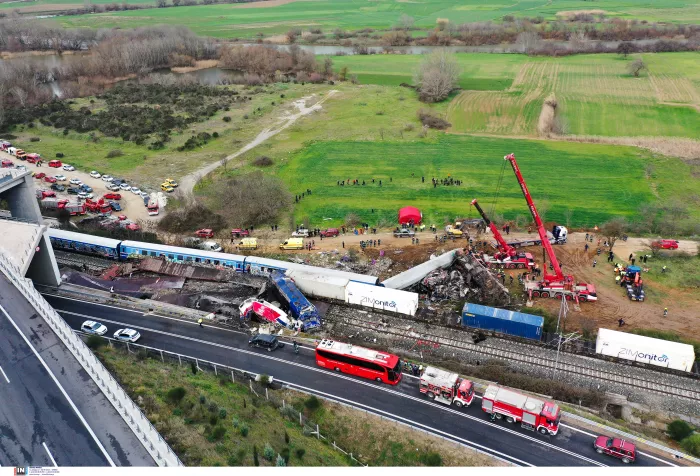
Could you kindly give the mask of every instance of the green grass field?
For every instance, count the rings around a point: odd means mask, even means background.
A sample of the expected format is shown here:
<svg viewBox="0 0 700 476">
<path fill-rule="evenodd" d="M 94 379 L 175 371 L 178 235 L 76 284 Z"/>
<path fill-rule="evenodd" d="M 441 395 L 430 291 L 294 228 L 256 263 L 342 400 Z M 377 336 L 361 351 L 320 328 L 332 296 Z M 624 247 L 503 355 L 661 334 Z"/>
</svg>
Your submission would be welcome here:
<svg viewBox="0 0 700 476">
<path fill-rule="evenodd" d="M 655 0 L 641 3 L 636 0 L 614 0 L 594 3 L 577 0 L 560 0 L 556 2 L 533 0 L 484 2 L 477 0 L 297 0 L 290 3 L 272 6 L 261 3 L 260 8 L 227 4 L 157 9 L 142 11 L 119 12 L 59 18 L 59 22 L 67 26 L 110 27 L 132 27 L 159 24 L 180 24 L 187 25 L 199 34 L 223 38 L 234 37 L 252 37 L 259 32 L 269 35 L 284 33 L 291 28 L 307 28 L 315 25 L 328 31 L 337 28 L 352 30 L 364 28 L 386 29 L 396 24 L 402 14 L 413 16 L 417 27 L 432 28 L 440 18 L 446 18 L 455 23 L 475 22 L 500 20 L 504 15 L 527 16 L 532 17 L 540 15 L 550 19 L 556 18 L 557 13 L 563 11 L 601 9 L 609 16 L 654 21 L 694 23 L 700 22 L 700 4 L 678 0 Z M 41 0 L 35 3 L 81 3 L 70 0 Z"/>
<path fill-rule="evenodd" d="M 618 55 L 578 55 L 561 58 L 531 57 L 523 55 L 460 53 L 455 55 L 462 70 L 458 85 L 465 90 L 450 103 L 448 114 L 454 132 L 474 132 L 507 135 L 535 135 L 543 100 L 551 93 L 555 93 L 564 122 L 566 133 L 578 135 L 625 136 L 663 136 L 696 138 L 700 136 L 700 62 L 696 53 L 639 54 L 649 69 L 636 79 L 627 72 L 627 66 L 636 56 L 625 59 Z M 363 83 L 393 85 L 412 82 L 413 74 L 422 60 L 420 56 L 399 55 L 395 56 L 375 55 L 333 57 L 336 70 L 346 66 Z"/>
</svg>

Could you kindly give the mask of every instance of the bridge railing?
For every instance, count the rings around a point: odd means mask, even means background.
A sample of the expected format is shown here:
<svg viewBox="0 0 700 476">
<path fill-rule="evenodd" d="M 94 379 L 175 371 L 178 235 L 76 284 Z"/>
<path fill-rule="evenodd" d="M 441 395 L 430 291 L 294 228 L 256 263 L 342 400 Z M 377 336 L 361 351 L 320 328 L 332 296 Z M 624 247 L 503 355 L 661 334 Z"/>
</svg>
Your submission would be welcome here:
<svg viewBox="0 0 700 476">
<path fill-rule="evenodd" d="M 108 399 L 154 459 L 158 466 L 184 466 L 176 454 L 121 386 L 81 339 L 74 332 L 63 319 L 48 303 L 34 287 L 32 281 L 23 277 L 20 269 L 11 262 L 4 252 L 0 250 L 0 269 L 24 296 L 49 325 L 56 334 L 71 352 Z"/>
</svg>

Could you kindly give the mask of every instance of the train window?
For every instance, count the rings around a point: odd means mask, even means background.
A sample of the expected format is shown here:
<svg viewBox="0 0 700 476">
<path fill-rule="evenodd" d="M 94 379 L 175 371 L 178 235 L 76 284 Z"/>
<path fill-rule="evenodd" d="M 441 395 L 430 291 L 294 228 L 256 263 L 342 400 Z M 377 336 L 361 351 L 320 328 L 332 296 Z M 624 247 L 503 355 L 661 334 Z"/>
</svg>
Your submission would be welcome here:
<svg viewBox="0 0 700 476">
<path fill-rule="evenodd" d="M 182 255 L 178 255 L 177 259 L 181 261 L 183 261 L 183 257 Z"/>
<path fill-rule="evenodd" d="M 170 259 L 174 259 L 174 255 L 172 254 L 168 254 L 168 258 Z"/>
<path fill-rule="evenodd" d="M 210 259 L 206 259 L 205 262 L 207 264 L 211 264 L 211 260 Z"/>
<path fill-rule="evenodd" d="M 191 256 L 187 256 L 186 258 L 185 256 L 185 261 L 186 261 L 190 262 L 194 260 L 193 259 Z"/>
<path fill-rule="evenodd" d="M 146 256 L 148 255 L 148 251 L 144 250 L 141 250 L 141 255 Z"/>
<path fill-rule="evenodd" d="M 219 263 L 219 260 L 214 260 L 214 263 L 215 265 L 219 265 L 220 261 Z"/>
<path fill-rule="evenodd" d="M 157 253 L 153 251 L 151 251 L 150 254 L 153 257 L 157 257 Z"/>
<path fill-rule="evenodd" d="M 199 263 L 201 262 L 201 258 L 197 257 L 195 258 L 195 262 Z"/>
</svg>

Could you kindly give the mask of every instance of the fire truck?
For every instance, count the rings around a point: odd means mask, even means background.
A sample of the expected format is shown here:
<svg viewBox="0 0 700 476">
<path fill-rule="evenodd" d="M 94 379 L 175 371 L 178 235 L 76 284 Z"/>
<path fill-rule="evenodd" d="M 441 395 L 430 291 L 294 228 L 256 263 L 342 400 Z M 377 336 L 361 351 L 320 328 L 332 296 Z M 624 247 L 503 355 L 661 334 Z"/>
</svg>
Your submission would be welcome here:
<svg viewBox="0 0 700 476">
<path fill-rule="evenodd" d="M 535 266 L 535 262 L 531 253 L 519 252 L 505 241 L 499 231 L 497 226 L 489 220 L 485 213 L 478 203 L 476 198 L 471 203 L 478 211 L 486 224 L 490 229 L 498 244 L 499 251 L 492 256 L 485 254 L 481 255 L 481 260 L 486 267 L 492 267 L 514 269 L 522 269 L 526 268 L 531 271 Z"/>
<path fill-rule="evenodd" d="M 522 394 L 512 390 L 492 384 L 488 386 L 483 395 L 482 402 L 482 410 L 491 415 L 493 419 L 504 419 L 509 423 L 515 423 L 520 422 L 522 427 L 529 430 L 536 431 L 542 434 L 555 436 L 558 432 L 561 415 L 560 408 L 555 403 Z"/>
<path fill-rule="evenodd" d="M 519 168 L 514 154 L 509 154 L 503 158 L 510 162 L 516 177 L 534 220 L 541 242 L 548 257 L 554 274 L 549 274 L 545 263 L 543 267 L 543 279 L 538 282 L 526 280 L 524 284 L 526 292 L 530 298 L 535 297 L 554 298 L 579 301 L 597 301 L 595 285 L 582 282 L 576 283 L 573 275 L 564 275 L 558 262 L 551 243 L 548 239 L 546 230 Z"/>
<path fill-rule="evenodd" d="M 454 404 L 458 407 L 468 407 L 472 402 L 474 398 L 474 386 L 471 381 L 464 379 L 460 379 L 457 373 L 453 373 L 432 367 L 427 367 L 423 373 L 420 380 L 420 392 L 424 394 L 438 402 L 448 405 Z"/>
</svg>

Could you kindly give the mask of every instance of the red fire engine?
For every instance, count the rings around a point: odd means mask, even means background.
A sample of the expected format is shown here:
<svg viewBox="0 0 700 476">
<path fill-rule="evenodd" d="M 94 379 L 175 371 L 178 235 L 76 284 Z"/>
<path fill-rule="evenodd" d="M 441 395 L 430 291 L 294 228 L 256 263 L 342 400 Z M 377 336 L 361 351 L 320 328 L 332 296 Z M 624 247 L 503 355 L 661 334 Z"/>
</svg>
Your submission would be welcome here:
<svg viewBox="0 0 700 476">
<path fill-rule="evenodd" d="M 420 380 L 420 392 L 426 394 L 430 398 L 438 402 L 450 405 L 454 402 L 457 407 L 467 407 L 472 403 L 474 396 L 474 387 L 471 381 L 464 379 L 460 379 L 457 373 L 453 373 L 432 367 L 427 367 L 423 373 Z"/>
<path fill-rule="evenodd" d="M 521 422 L 521 427 L 544 434 L 557 435 L 561 415 L 560 408 L 555 403 L 518 393 L 516 391 L 495 385 L 489 385 L 484 393 L 482 400 L 482 410 L 491 415 L 493 419 L 504 419 L 510 423 Z"/>
</svg>

